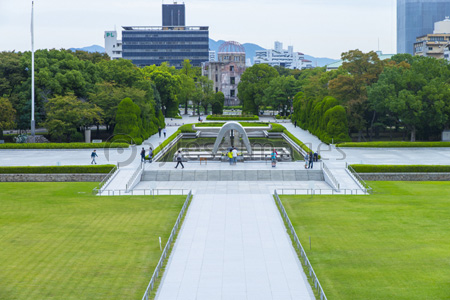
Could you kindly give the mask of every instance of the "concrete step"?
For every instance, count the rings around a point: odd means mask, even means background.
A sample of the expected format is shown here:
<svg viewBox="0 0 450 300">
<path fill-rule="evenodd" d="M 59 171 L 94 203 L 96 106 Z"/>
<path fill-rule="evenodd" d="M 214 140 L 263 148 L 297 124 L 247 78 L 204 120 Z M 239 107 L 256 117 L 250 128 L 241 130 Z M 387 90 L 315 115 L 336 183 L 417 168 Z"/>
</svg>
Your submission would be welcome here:
<svg viewBox="0 0 450 300">
<path fill-rule="evenodd" d="M 149 170 L 143 172 L 142 181 L 324 181 L 324 178 L 322 170 Z"/>
</svg>

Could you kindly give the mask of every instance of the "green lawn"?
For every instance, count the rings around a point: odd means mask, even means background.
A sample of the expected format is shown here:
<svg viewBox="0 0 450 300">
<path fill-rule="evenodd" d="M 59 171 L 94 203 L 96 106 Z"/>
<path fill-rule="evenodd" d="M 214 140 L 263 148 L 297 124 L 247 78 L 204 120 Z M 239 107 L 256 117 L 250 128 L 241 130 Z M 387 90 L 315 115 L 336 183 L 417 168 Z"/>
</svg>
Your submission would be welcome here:
<svg viewBox="0 0 450 300">
<path fill-rule="evenodd" d="M 91 192 L 97 183 L 0 183 L 0 299 L 141 299 L 161 254 L 158 239 L 159 235 L 165 244 L 183 204 L 186 196 L 161 196 L 153 198 L 148 196 L 134 196 L 108 197 L 92 196 Z"/>
<path fill-rule="evenodd" d="M 282 201 L 329 300 L 345 299 L 450 299 L 450 182 L 369 182 L 376 192 L 371 196 L 281 196 Z M 313 247 L 309 251 L 309 236 Z"/>
</svg>

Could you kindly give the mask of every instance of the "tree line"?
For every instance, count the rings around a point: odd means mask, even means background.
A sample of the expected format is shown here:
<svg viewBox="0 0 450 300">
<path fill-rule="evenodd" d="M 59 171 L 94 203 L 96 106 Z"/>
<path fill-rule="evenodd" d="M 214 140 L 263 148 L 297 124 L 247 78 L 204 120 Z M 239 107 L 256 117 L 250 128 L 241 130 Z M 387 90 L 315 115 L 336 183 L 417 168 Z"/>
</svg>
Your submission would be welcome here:
<svg viewBox="0 0 450 300">
<path fill-rule="evenodd" d="M 137 68 L 131 61 L 122 59 L 112 60 L 105 54 L 53 49 L 35 51 L 35 117 L 37 126 L 46 127 L 53 141 L 76 141 L 82 139 L 82 133 L 84 129 L 93 125 L 104 125 L 110 134 L 126 134 L 142 140 L 157 132 L 158 127 L 165 127 L 164 117 L 176 117 L 179 113 L 178 106 L 192 101 L 198 110 L 201 105 L 207 112 L 210 107 L 219 114 L 223 109 L 223 93 L 214 94 L 212 81 L 202 76 L 200 68 L 192 67 L 189 60 L 184 61 L 182 69 L 178 70 L 166 64 Z M 26 130 L 30 128 L 31 110 L 31 52 L 0 52 L 0 135 L 7 129 Z M 119 105 L 125 98 L 124 107 L 129 106 L 135 113 L 139 130 L 125 131 L 131 128 L 130 124 L 121 124 L 117 126 L 119 122 L 130 122 L 118 113 Z"/>
<path fill-rule="evenodd" d="M 272 106 L 280 110 L 280 114 L 287 115 L 291 113 L 290 108 L 295 108 L 290 119 L 327 142 L 341 142 L 349 140 L 352 133 L 356 133 L 360 141 L 363 137 L 371 141 L 379 131 L 397 129 L 410 134 L 410 141 L 439 139 L 440 133 L 450 125 L 450 65 L 448 61 L 426 57 L 412 56 L 408 54 L 398 54 L 387 60 L 381 61 L 375 52 L 364 53 L 358 50 L 353 50 L 342 54 L 342 66 L 336 70 L 326 71 L 326 67 L 306 70 L 290 70 L 278 67 L 274 68 L 267 65 L 256 65 L 247 69 L 242 76 L 238 89 L 244 112 L 256 113 L 265 106 Z"/>
</svg>

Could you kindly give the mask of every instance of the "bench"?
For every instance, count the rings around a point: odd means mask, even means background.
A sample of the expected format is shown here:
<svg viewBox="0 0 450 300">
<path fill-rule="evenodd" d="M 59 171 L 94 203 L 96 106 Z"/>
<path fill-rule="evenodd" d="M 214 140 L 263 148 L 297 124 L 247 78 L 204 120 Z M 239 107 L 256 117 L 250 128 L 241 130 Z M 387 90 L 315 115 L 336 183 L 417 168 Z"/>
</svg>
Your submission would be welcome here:
<svg viewBox="0 0 450 300">
<path fill-rule="evenodd" d="M 201 166 L 202 162 L 203 161 L 204 161 L 206 165 L 207 163 L 207 158 L 205 157 L 200 157 L 199 160 Z"/>
</svg>

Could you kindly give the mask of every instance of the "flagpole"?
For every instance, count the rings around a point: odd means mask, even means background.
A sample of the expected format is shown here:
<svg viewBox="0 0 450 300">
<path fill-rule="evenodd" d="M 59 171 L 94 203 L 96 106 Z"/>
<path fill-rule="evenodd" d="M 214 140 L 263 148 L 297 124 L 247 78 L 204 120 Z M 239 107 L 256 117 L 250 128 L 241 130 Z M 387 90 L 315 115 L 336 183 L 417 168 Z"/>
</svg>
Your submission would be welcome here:
<svg viewBox="0 0 450 300">
<path fill-rule="evenodd" d="M 35 134 L 35 106 L 35 86 L 34 57 L 34 1 L 32 1 L 32 6 L 31 27 L 31 40 L 32 60 L 31 64 L 32 64 L 31 68 L 32 72 L 31 87 L 31 134 L 34 138 Z"/>
</svg>

